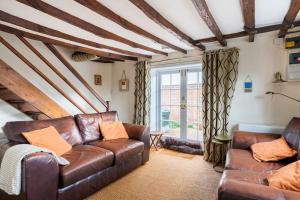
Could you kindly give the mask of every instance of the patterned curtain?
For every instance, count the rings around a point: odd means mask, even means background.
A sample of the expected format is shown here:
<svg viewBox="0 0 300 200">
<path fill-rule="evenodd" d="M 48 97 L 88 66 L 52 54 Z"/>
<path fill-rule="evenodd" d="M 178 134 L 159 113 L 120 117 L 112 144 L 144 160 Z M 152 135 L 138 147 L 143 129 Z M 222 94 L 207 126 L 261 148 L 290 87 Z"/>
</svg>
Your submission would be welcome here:
<svg viewBox="0 0 300 200">
<path fill-rule="evenodd" d="M 225 149 L 220 147 L 215 149 L 212 143 L 212 139 L 217 135 L 224 135 L 228 133 L 228 118 L 230 110 L 231 101 L 234 93 L 238 72 L 239 49 L 235 48 L 228 49 L 224 49 L 205 52 L 203 55 L 203 70 L 202 74 L 203 78 L 203 86 L 202 90 L 203 96 L 203 123 L 204 145 L 204 159 L 211 162 L 214 154 L 216 162 L 221 162 L 224 158 L 220 156 L 225 154 Z"/>
<path fill-rule="evenodd" d="M 150 72 L 150 65 L 146 62 L 148 61 L 140 61 L 136 63 L 135 76 L 135 94 L 134 92 L 135 98 L 135 102 L 134 123 L 136 124 L 145 125 L 149 125 L 150 123 L 150 95 L 151 91 L 150 79 L 151 81 Z"/>
</svg>

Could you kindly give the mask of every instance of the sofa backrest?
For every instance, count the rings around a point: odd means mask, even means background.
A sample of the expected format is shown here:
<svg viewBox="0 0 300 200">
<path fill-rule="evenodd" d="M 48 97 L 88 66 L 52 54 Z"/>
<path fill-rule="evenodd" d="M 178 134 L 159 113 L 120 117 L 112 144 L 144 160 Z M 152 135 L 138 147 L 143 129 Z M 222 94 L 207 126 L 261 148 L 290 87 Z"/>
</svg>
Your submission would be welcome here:
<svg viewBox="0 0 300 200">
<path fill-rule="evenodd" d="M 100 131 L 100 127 L 99 124 L 103 122 L 111 122 L 118 121 L 118 116 L 116 111 L 109 111 L 111 112 L 107 112 L 92 114 L 80 114 L 75 116 L 75 119 L 77 123 L 79 130 L 84 142 L 85 143 L 101 139 L 103 138 Z"/>
<path fill-rule="evenodd" d="M 27 141 L 22 134 L 22 132 L 26 132 L 35 130 L 49 127 L 50 126 L 54 126 L 59 133 L 67 142 L 73 146 L 76 145 L 84 143 L 77 127 L 74 118 L 71 116 L 67 116 L 69 117 L 65 117 L 59 118 L 46 120 L 26 121 L 21 121 L 7 122 L 3 128 L 5 134 L 10 141 L 21 143 L 28 143 Z"/>
<path fill-rule="evenodd" d="M 298 118 L 294 117 L 289 123 L 286 128 L 283 134 L 284 137 L 290 146 L 294 149 L 298 151 L 298 161 L 300 158 L 300 118 Z"/>
</svg>

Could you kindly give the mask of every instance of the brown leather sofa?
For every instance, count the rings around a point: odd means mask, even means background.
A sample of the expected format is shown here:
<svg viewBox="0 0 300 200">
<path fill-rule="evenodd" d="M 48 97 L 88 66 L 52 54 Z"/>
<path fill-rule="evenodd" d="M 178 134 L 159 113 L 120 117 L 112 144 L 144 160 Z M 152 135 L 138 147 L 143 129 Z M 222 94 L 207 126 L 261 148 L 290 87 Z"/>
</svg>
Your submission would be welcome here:
<svg viewBox="0 0 300 200">
<path fill-rule="evenodd" d="M 255 143 L 271 141 L 282 136 L 281 135 L 246 132 L 242 132 L 238 131 L 233 134 L 233 140 L 232 149 L 228 150 L 225 169 L 220 182 L 218 192 L 218 200 L 300 200 L 300 193 L 292 191 L 276 189 L 269 186 L 266 179 L 267 175 L 273 170 L 276 170 L 290 163 L 300 159 L 300 154 L 296 155 L 295 157 L 277 162 L 258 162 L 253 159 L 250 149 L 250 146 Z M 293 118 L 288 125 L 283 134 L 283 135 L 291 147 L 300 152 L 300 118 Z"/>
<path fill-rule="evenodd" d="M 25 157 L 23 162 L 22 185 L 22 191 L 20 196 L 7 195 L 4 191 L 0 191 L 0 200 L 18 199 L 31 200 L 77 200 L 82 199 L 96 192 L 103 187 L 148 161 L 150 145 L 149 128 L 144 126 L 123 123 L 130 139 L 120 139 L 104 141 L 99 130 L 99 122 L 107 122 L 116 121 L 118 117 L 115 111 L 96 114 L 81 114 L 74 117 L 67 117 L 49 120 L 8 122 L 3 129 L 10 143 L 0 146 L 0 158 L 2 158 L 7 148 L 14 145 L 22 143 L 27 143 L 21 133 L 47 127 L 51 125 L 54 126 L 65 140 L 72 145 L 72 150 L 61 156 L 68 160 L 71 164 L 60 167 L 52 155 L 45 153 L 35 153 Z"/>
</svg>

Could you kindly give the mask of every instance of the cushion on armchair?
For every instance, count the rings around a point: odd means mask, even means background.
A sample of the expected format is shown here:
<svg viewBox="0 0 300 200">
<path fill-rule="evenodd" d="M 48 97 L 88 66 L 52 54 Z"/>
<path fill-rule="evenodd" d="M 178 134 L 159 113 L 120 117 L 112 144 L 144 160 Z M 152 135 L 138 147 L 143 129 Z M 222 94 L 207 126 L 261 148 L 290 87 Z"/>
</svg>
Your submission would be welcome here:
<svg viewBox="0 0 300 200">
<path fill-rule="evenodd" d="M 297 154 L 297 151 L 296 151 L 289 146 L 283 136 L 281 138 L 274 140 L 270 142 L 264 142 L 253 144 L 251 147 L 252 152 L 254 159 L 260 162 L 263 161 L 278 161 L 287 158 L 292 157 Z"/>
<path fill-rule="evenodd" d="M 269 175 L 267 178 L 269 185 L 270 186 L 278 189 L 282 189 L 295 191 L 300 192 L 300 161 L 296 161 L 280 169 L 273 174 Z"/>
</svg>

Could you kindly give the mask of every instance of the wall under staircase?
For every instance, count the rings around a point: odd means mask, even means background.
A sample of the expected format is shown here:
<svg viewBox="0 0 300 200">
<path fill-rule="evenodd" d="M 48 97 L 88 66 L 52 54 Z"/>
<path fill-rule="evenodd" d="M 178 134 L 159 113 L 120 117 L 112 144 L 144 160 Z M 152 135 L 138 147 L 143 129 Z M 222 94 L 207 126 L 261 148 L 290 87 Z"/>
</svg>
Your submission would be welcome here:
<svg viewBox="0 0 300 200">
<path fill-rule="evenodd" d="M 27 63 L 16 55 L 6 46 L 0 43 L 0 58 L 16 72 L 38 90 L 43 92 L 46 96 L 61 108 L 63 108 L 68 115 L 74 115 L 82 112 L 60 93 L 50 85 L 33 70 L 29 67 Z M 8 87 L 0 82 L 0 136 L 1 139 L 1 127 L 8 121 L 28 120 L 37 119 L 44 119 L 48 117 L 40 109 L 28 102 L 23 100 L 18 91 L 12 91 L 8 89 Z M 111 100 L 111 90 L 112 64 L 104 64 L 91 62 L 77 63 L 70 59 L 72 52 L 73 51 L 62 48 L 56 47 L 57 49 L 62 55 L 76 70 L 91 87 L 91 88 L 105 100 Z M 31 50 L 17 37 L 0 31 L 0 37 L 3 37 L 9 44 L 26 58 L 50 80 L 60 88 L 70 99 L 78 104 L 85 113 L 95 113 L 96 111 L 73 89 L 60 77 L 52 70 Z M 104 112 L 106 109 L 84 84 L 72 73 L 70 71 L 43 43 L 33 40 L 26 39 L 30 44 L 54 66 L 59 71 L 71 82 L 74 87 L 78 89 L 83 96 L 90 100 L 97 109 Z M 98 74 L 102 75 L 103 81 L 101 86 L 94 85 L 94 74 Z M 63 116 L 64 115 L 58 115 L 54 117 Z"/>
<path fill-rule="evenodd" d="M 71 115 L 61 107 L 46 95 L 9 66 L 2 60 L 0 58 L 0 97 L 1 99 L 28 116 L 35 120 L 42 119 L 57 118 Z"/>
</svg>

